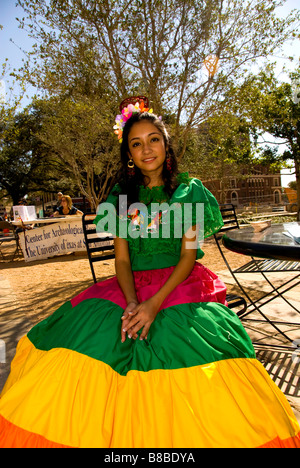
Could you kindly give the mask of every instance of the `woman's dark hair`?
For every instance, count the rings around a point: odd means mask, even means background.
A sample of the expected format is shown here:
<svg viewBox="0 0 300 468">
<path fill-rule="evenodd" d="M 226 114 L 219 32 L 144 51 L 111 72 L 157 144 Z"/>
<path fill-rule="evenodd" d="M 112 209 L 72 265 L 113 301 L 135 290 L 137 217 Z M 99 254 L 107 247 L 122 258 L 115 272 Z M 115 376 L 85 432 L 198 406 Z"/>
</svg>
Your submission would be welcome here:
<svg viewBox="0 0 300 468">
<path fill-rule="evenodd" d="M 153 124 L 162 135 L 164 139 L 166 150 L 166 154 L 169 161 L 168 168 L 166 160 L 164 161 L 162 176 L 164 184 L 164 190 L 169 197 L 170 197 L 178 186 L 177 179 L 178 170 L 177 161 L 171 144 L 170 137 L 164 124 L 155 114 L 146 112 L 142 113 L 136 113 L 127 121 L 123 129 L 123 134 L 121 148 L 121 159 L 122 167 L 119 179 L 122 192 L 127 195 L 128 201 L 128 205 L 138 201 L 139 186 L 143 185 L 147 186 L 147 182 L 144 175 L 141 173 L 140 169 L 135 166 L 133 175 L 130 175 L 128 171 L 128 163 L 129 159 L 128 154 L 129 150 L 128 139 L 129 133 L 133 125 L 138 122 L 147 121 Z"/>
</svg>

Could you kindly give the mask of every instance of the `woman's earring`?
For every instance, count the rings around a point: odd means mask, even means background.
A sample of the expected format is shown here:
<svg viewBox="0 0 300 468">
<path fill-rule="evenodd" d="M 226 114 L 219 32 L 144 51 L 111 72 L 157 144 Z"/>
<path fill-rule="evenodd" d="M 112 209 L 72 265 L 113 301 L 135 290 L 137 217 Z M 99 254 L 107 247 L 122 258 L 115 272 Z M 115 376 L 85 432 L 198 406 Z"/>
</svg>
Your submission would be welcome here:
<svg viewBox="0 0 300 468">
<path fill-rule="evenodd" d="M 172 171 L 172 164 L 171 157 L 168 155 L 166 159 L 167 169 L 171 174 Z"/>
<path fill-rule="evenodd" d="M 129 159 L 127 166 L 128 168 L 128 173 L 129 177 L 133 177 L 135 174 L 135 166 L 133 160 L 134 159 Z"/>
</svg>

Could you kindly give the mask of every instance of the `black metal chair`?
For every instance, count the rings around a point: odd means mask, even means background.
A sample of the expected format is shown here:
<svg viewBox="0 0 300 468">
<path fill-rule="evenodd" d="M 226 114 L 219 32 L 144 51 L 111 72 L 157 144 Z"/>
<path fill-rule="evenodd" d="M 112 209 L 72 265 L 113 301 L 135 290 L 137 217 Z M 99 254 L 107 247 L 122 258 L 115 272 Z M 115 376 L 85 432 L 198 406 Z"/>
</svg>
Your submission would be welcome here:
<svg viewBox="0 0 300 468">
<path fill-rule="evenodd" d="M 115 258 L 114 250 L 114 246 L 113 237 L 109 235 L 101 234 L 96 232 L 96 227 L 93 223 L 96 216 L 95 214 L 84 214 L 82 218 L 82 222 L 85 242 L 89 261 L 94 283 L 97 283 L 96 275 L 94 267 L 94 263 L 109 259 Z"/>
<path fill-rule="evenodd" d="M 226 250 L 222 245 L 222 239 L 224 234 L 228 231 L 234 229 L 240 229 L 234 205 L 231 204 L 220 205 L 220 209 L 224 223 L 223 227 L 214 237 L 220 253 L 228 269 L 241 291 L 248 301 L 247 312 L 246 310 L 238 312 L 237 314 L 241 320 L 247 320 L 255 322 L 267 322 L 289 342 L 294 341 L 283 331 L 277 325 L 300 325 L 295 323 L 271 320 L 262 312 L 261 308 L 270 302 L 276 297 L 280 297 L 292 308 L 299 314 L 299 311 L 283 294 L 296 285 L 293 284 L 283 290 L 282 289 L 299 277 L 300 267 L 300 262 L 281 260 L 265 259 L 250 257 L 250 261 L 236 269 L 232 269 L 226 255 Z M 271 291 L 265 294 L 258 299 L 254 300 L 247 291 L 238 276 L 238 274 L 253 273 L 261 274 L 264 279 L 271 287 Z M 268 273 L 278 273 L 282 274 L 284 272 L 295 272 L 294 277 L 283 284 L 277 287 L 272 283 L 268 277 Z M 245 318 L 255 311 L 257 312 L 264 318 L 260 320 L 259 319 Z M 285 348 L 287 346 L 278 346 Z"/>
<path fill-rule="evenodd" d="M 236 312 L 238 316 L 245 312 L 247 309 L 247 302 L 244 297 L 235 294 L 229 293 L 226 296 L 226 300 L 230 309 L 236 309 L 238 306 L 239 308 L 240 309 Z"/>
<path fill-rule="evenodd" d="M 4 256 L 2 251 L 2 247 L 7 244 L 11 244 L 11 243 L 15 245 L 15 250 L 12 257 L 10 261 L 13 261 L 16 255 L 19 253 L 22 255 L 22 251 L 19 242 L 18 234 L 17 234 L 13 225 L 7 221 L 0 221 L 0 253 L 3 260 L 5 260 L 5 256 Z"/>
</svg>

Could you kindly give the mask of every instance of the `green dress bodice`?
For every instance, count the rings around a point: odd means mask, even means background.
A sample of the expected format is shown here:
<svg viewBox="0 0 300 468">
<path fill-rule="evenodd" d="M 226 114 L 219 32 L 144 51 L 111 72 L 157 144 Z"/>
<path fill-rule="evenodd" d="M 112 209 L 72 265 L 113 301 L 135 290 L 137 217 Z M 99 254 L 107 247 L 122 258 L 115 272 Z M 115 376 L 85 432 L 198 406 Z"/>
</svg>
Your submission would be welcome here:
<svg viewBox="0 0 300 468">
<path fill-rule="evenodd" d="M 119 184 L 115 185 L 104 204 L 99 205 L 95 222 L 98 231 L 111 232 L 114 236 L 123 237 L 128 241 L 132 270 L 137 271 L 164 268 L 177 265 L 180 257 L 182 236 L 187 232 L 189 227 L 198 224 L 200 229 L 197 250 L 197 259 L 202 258 L 204 254 L 201 248 L 201 240 L 215 233 L 222 227 L 223 223 L 218 204 L 216 200 L 209 190 L 204 187 L 201 181 L 195 178 L 190 178 L 186 172 L 178 175 L 178 186 L 170 198 L 166 193 L 163 186 L 149 188 L 143 186 L 139 186 L 139 202 L 131 206 L 128 211 L 122 209 L 120 202 L 121 188 Z"/>
</svg>

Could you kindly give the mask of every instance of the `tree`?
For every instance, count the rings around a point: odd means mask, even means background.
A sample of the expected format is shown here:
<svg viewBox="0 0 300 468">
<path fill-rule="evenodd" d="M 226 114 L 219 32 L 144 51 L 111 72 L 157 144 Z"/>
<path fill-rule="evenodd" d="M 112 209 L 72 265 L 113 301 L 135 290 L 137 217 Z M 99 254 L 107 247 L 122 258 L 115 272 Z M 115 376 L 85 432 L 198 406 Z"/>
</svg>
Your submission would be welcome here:
<svg viewBox="0 0 300 468">
<path fill-rule="evenodd" d="M 117 2 L 110 0 L 50 0 L 17 0 L 27 16 L 20 21 L 38 41 L 32 53 L 33 61 L 25 66 L 23 71 L 30 82 L 51 94 L 71 93 L 77 87 L 90 89 L 90 82 L 95 93 L 101 87 L 108 91 L 114 104 L 130 94 L 135 93 L 148 95 L 157 113 L 169 116 L 179 160 L 183 157 L 191 131 L 224 106 L 225 91 L 230 84 L 245 80 L 252 62 L 273 53 L 288 39 L 295 36 L 294 21 L 299 15 L 293 13 L 285 19 L 276 18 L 276 7 L 285 3 L 279 0 L 221 0 L 217 2 L 212 0 L 121 0 Z M 234 96 L 227 93 L 227 100 L 233 100 Z"/>
<path fill-rule="evenodd" d="M 297 185 L 296 181 L 292 181 L 288 183 L 288 187 L 292 189 L 293 190 L 297 191 Z"/>
<path fill-rule="evenodd" d="M 263 157 L 268 158 L 270 162 L 284 164 L 288 161 L 294 162 L 296 181 L 298 210 L 300 207 L 300 104 L 299 99 L 300 67 L 289 75 L 292 82 L 288 83 L 279 81 L 272 70 L 262 72 L 257 76 L 252 77 L 243 88 L 241 92 L 242 98 L 244 103 L 243 108 L 243 112 L 247 111 L 248 117 L 251 121 L 256 144 L 260 149 Z M 265 141 L 264 136 L 266 132 L 275 138 L 274 142 L 269 142 L 267 147 L 264 146 Z M 278 144 L 284 145 L 284 151 L 278 152 Z M 299 210 L 298 212 L 298 219 L 300 214 Z"/>
<path fill-rule="evenodd" d="M 112 131 L 112 124 L 113 116 L 110 109 L 109 100 L 95 96 L 92 100 L 83 96 L 75 100 L 70 98 L 53 98 L 48 100 L 36 101 L 35 105 L 39 106 L 43 109 L 44 119 L 43 125 L 37 133 L 37 137 L 52 150 L 69 169 L 72 173 L 77 186 L 82 194 L 86 196 L 95 210 L 101 200 L 107 196 L 111 188 L 118 163 L 118 159 L 115 143 L 115 136 Z"/>
<path fill-rule="evenodd" d="M 248 123 L 243 119 L 238 117 L 224 109 L 224 110 L 208 119 L 193 132 L 193 136 L 189 140 L 185 156 L 180 168 L 184 170 L 188 170 L 205 181 L 221 180 L 224 191 L 224 196 L 227 189 L 229 189 L 229 178 L 237 177 L 241 177 L 241 170 L 249 167 L 253 162 L 253 146 L 250 139 L 250 128 Z M 195 154 L 199 155 L 195 161 Z"/>
<path fill-rule="evenodd" d="M 17 204 L 20 199 L 30 192 L 37 192 L 43 190 L 48 190 L 52 187 L 55 191 L 62 186 L 55 184 L 62 180 L 62 175 L 67 173 L 58 159 L 48 146 L 43 143 L 37 136 L 37 132 L 41 128 L 42 122 L 42 114 L 36 110 L 35 113 L 29 112 L 29 108 L 24 110 L 14 115 L 10 113 L 6 120 L 3 120 L 0 126 L 0 190 L 2 190 L 4 196 L 10 196 L 14 204 Z"/>
</svg>

